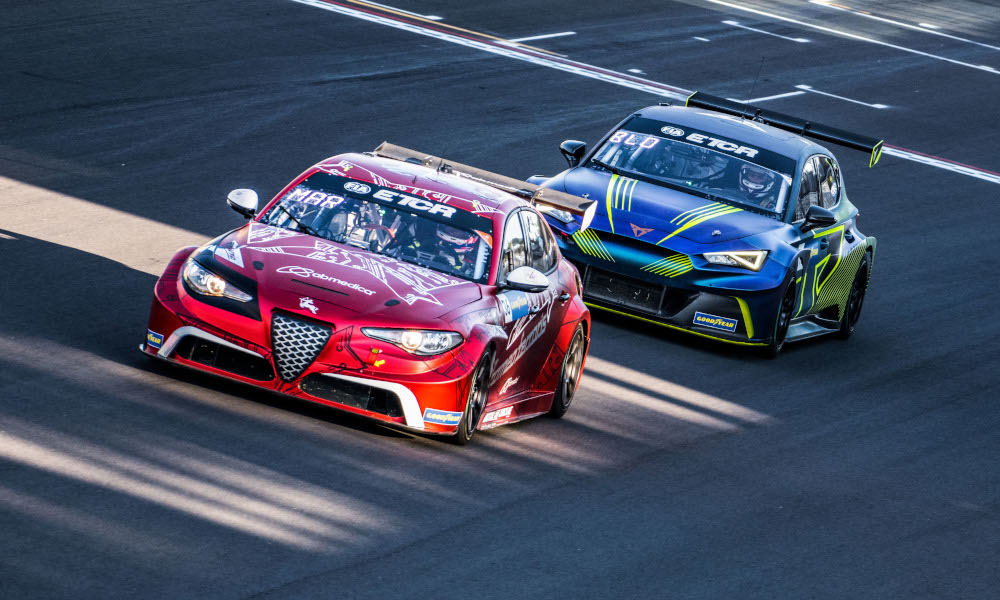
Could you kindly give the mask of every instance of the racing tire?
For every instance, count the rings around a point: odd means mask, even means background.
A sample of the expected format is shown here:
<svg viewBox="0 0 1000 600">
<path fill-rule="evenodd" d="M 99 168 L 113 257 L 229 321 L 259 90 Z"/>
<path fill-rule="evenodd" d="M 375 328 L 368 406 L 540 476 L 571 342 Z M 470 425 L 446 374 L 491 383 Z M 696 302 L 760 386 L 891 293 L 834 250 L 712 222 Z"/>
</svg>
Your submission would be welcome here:
<svg viewBox="0 0 1000 600">
<path fill-rule="evenodd" d="M 790 281 L 783 295 L 775 321 L 771 342 L 766 346 L 764 351 L 766 356 L 770 358 L 776 358 L 780 353 L 785 343 L 789 326 L 794 312 L 795 290 L 794 281 Z"/>
<path fill-rule="evenodd" d="M 581 378 L 586 346 L 583 324 L 579 324 L 569 344 L 563 359 L 559 377 L 552 405 L 547 415 L 553 418 L 561 418 L 568 410 L 573 400 Z"/>
<path fill-rule="evenodd" d="M 845 340 L 850 338 L 855 329 L 860 316 L 868 284 L 869 268 L 868 254 L 866 253 L 863 257 L 857 271 L 850 293 L 837 337 Z"/>
<path fill-rule="evenodd" d="M 485 408 L 488 395 L 492 361 L 492 352 L 487 350 L 478 363 L 470 382 L 469 390 L 462 418 L 455 434 L 450 439 L 453 443 L 463 446 L 469 443 L 474 435 Z"/>
</svg>

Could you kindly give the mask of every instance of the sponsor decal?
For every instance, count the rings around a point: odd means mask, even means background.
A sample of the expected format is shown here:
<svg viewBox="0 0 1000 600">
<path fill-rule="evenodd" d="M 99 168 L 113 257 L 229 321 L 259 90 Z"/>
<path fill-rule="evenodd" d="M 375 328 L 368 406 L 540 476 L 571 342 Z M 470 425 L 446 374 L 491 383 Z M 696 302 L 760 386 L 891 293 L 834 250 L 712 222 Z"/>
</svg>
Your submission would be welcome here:
<svg viewBox="0 0 1000 600">
<path fill-rule="evenodd" d="M 629 223 L 632 229 L 635 237 L 640 237 L 653 230 L 652 228 L 643 228 L 636 225 Z"/>
<path fill-rule="evenodd" d="M 155 349 L 160 349 L 164 341 L 164 336 L 151 330 L 147 330 L 147 334 L 146 341 L 148 346 Z"/>
<path fill-rule="evenodd" d="M 371 187 L 365 184 L 355 181 L 351 181 L 344 184 L 344 189 L 347 191 L 360 194 L 369 194 L 371 191 Z"/>
<path fill-rule="evenodd" d="M 242 268 L 244 267 L 242 255 L 238 247 L 234 245 L 232 248 L 226 248 L 218 247 L 215 252 L 215 256 L 220 259 L 225 260 Z"/>
<path fill-rule="evenodd" d="M 374 291 L 363 287 L 355 283 L 350 283 L 335 277 L 320 273 L 308 268 L 299 266 L 287 266 L 277 269 L 277 273 L 283 273 L 308 278 L 310 277 L 337 284 L 370 296 L 375 295 Z"/>
<path fill-rule="evenodd" d="M 423 414 L 423 421 L 443 425 L 457 425 L 460 423 L 463 413 L 459 412 L 451 412 L 430 408 L 426 408 Z"/>
<path fill-rule="evenodd" d="M 254 251 L 276 252 L 311 259 L 338 266 L 364 272 L 380 281 L 401 300 L 411 305 L 421 300 L 438 305 L 442 304 L 432 293 L 437 290 L 463 284 L 464 281 L 411 263 L 407 263 L 390 257 L 347 248 L 317 239 L 311 246 L 286 246 L 262 248 L 252 247 Z M 304 277 L 313 277 L 337 283 L 371 296 L 376 293 L 357 284 L 349 283 L 302 266 L 286 266 L 277 271 Z"/>
<path fill-rule="evenodd" d="M 699 312 L 696 312 L 693 321 L 694 325 L 695 324 L 730 332 L 734 332 L 738 324 L 738 320 Z"/>
<path fill-rule="evenodd" d="M 314 304 L 313 298 L 308 297 L 300 297 L 300 308 L 307 309 L 313 314 L 315 314 L 318 312 L 318 308 Z"/>
<path fill-rule="evenodd" d="M 712 137 L 704 134 L 696 133 L 691 133 L 684 139 L 699 144 L 704 145 L 737 155 L 743 155 L 753 159 L 758 154 L 758 150 L 731 142 Z"/>
<path fill-rule="evenodd" d="M 675 137 L 679 137 L 684 136 L 685 132 L 684 130 L 677 127 L 667 125 L 661 128 L 661 132 L 667 135 Z"/>
<path fill-rule="evenodd" d="M 506 323 L 512 322 L 530 314 L 530 308 L 529 297 L 525 292 L 515 291 L 509 291 L 498 295 L 499 304 Z"/>
<path fill-rule="evenodd" d="M 503 396 L 507 392 L 510 387 L 514 385 L 519 381 L 519 377 L 512 377 L 507 379 L 499 391 L 498 396 Z"/>
<path fill-rule="evenodd" d="M 323 208 L 333 208 L 342 203 L 345 199 L 344 197 L 336 194 L 331 194 L 320 191 L 313 190 L 307 187 L 300 185 L 293 189 L 284 197 L 282 201 L 294 201 Z"/>
<path fill-rule="evenodd" d="M 259 223 L 251 223 L 247 241 L 248 244 L 263 243 L 285 238 L 298 236 L 302 234 L 297 232 L 268 225 L 264 225 Z"/>
<path fill-rule="evenodd" d="M 512 412 L 513 406 L 509 406 L 485 414 L 482 420 L 483 425 L 484 424 L 488 423 L 511 416 Z"/>
</svg>

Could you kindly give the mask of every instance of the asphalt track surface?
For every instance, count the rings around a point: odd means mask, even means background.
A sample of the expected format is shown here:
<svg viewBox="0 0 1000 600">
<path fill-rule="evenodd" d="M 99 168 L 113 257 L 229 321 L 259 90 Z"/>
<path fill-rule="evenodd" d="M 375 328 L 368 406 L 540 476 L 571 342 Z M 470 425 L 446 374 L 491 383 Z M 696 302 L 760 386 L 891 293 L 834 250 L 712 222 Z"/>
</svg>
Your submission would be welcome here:
<svg viewBox="0 0 1000 600">
<path fill-rule="evenodd" d="M 1000 585 L 1000 430 L 996 261 L 1000 184 L 890 155 L 870 171 L 863 155 L 836 147 L 863 231 L 880 239 L 872 283 L 858 331 L 848 343 L 828 339 L 792 345 L 775 361 L 631 322 L 595 315 L 591 356 L 576 403 L 564 421 L 540 419 L 483 433 L 466 449 L 389 430 L 331 411 L 144 360 L 138 353 L 155 277 L 177 247 L 201 242 L 240 223 L 223 199 L 230 188 L 252 187 L 268 198 L 309 164 L 337 152 L 372 149 L 384 139 L 514 176 L 556 172 L 564 166 L 555 146 L 566 137 L 593 142 L 628 111 L 665 99 L 650 93 L 294 1 L 6 2 L 0 35 L 0 598 L 764 598 L 995 598 Z M 443 20 L 408 18 L 414 27 L 451 26 L 506 39 L 574 31 L 574 35 L 523 42 L 586 64 L 678 88 L 746 99 L 804 92 L 761 102 L 774 109 L 884 138 L 892 145 L 1000 172 L 1000 73 L 966 65 L 1000 66 L 1000 8 L 980 1 L 851 3 L 883 20 L 805 2 L 753 3 L 751 7 L 792 21 L 701 0 L 676 3 L 536 1 L 453 5 L 443 1 L 395 0 L 392 6 Z M 893 23 L 936 25 L 946 37 Z"/>
</svg>

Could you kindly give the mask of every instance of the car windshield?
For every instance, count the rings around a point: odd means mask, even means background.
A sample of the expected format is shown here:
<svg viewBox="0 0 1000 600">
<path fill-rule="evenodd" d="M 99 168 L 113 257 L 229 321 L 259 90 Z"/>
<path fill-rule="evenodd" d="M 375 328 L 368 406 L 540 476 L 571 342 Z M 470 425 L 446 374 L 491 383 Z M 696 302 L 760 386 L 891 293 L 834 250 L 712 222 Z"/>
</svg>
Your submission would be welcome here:
<svg viewBox="0 0 1000 600">
<path fill-rule="evenodd" d="M 488 278 L 492 251 L 492 220 L 452 206 L 400 191 L 324 173 L 315 173 L 289 190 L 261 219 L 262 223 L 310 234 L 334 242 L 360 248 L 479 283 L 485 283 Z"/>
<path fill-rule="evenodd" d="M 740 151 L 755 155 L 761 151 L 698 133 L 687 133 L 679 128 L 668 126 L 662 128 L 667 137 L 644 133 L 625 128 L 617 130 L 593 156 L 589 165 L 599 168 L 609 168 L 624 175 L 633 174 L 687 188 L 694 188 L 722 199 L 775 213 L 781 213 L 785 206 L 792 180 L 791 176 L 736 156 Z M 725 151 L 716 150 L 712 146 L 718 147 Z"/>
</svg>

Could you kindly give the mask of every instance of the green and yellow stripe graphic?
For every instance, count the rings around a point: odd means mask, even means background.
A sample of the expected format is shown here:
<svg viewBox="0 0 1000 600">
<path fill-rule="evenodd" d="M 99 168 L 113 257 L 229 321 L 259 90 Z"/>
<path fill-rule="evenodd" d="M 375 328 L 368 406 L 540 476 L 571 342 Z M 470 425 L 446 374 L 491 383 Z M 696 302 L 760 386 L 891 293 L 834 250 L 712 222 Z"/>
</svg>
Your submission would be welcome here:
<svg viewBox="0 0 1000 600">
<path fill-rule="evenodd" d="M 689 257 L 683 254 L 678 254 L 659 260 L 644 266 L 640 270 L 672 278 L 687 272 L 693 269 L 692 263 Z"/>
<path fill-rule="evenodd" d="M 581 250 L 586 254 L 614 262 L 614 260 L 603 243 L 599 238 L 594 230 L 588 229 L 584 231 L 578 231 L 572 235 Z"/>
<path fill-rule="evenodd" d="M 638 181 L 633 179 L 613 174 L 607 188 L 606 195 L 606 211 L 608 216 L 611 232 L 614 233 L 613 216 L 612 209 L 631 211 L 632 194 Z"/>
<path fill-rule="evenodd" d="M 683 231 L 706 221 L 729 214 L 742 211 L 742 209 L 724 204 L 714 202 L 682 213 L 676 217 L 670 222 L 680 226 L 675 230 L 656 243 L 658 245 Z"/>
</svg>

